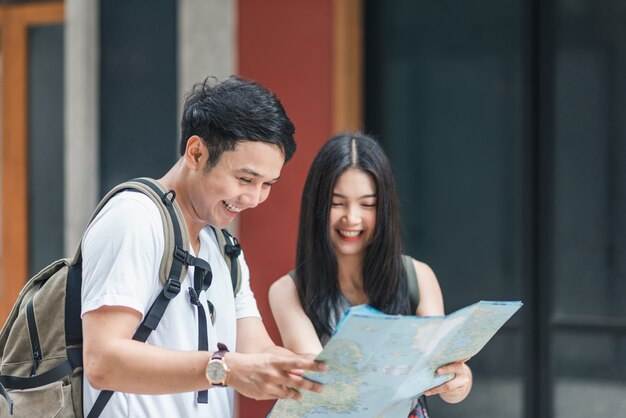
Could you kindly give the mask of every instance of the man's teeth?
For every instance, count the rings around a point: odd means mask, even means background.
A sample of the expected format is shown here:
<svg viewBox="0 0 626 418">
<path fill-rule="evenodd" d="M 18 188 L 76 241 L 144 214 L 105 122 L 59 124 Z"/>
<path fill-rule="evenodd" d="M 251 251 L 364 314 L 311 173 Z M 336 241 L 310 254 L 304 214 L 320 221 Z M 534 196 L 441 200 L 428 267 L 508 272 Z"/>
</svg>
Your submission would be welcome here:
<svg viewBox="0 0 626 418">
<path fill-rule="evenodd" d="M 361 231 L 349 231 L 339 230 L 340 235 L 350 238 L 355 237 L 361 234 Z"/>
<path fill-rule="evenodd" d="M 227 209 L 232 212 L 240 212 L 242 209 L 232 205 L 224 201 L 225 202 L 223 202 Z"/>
</svg>

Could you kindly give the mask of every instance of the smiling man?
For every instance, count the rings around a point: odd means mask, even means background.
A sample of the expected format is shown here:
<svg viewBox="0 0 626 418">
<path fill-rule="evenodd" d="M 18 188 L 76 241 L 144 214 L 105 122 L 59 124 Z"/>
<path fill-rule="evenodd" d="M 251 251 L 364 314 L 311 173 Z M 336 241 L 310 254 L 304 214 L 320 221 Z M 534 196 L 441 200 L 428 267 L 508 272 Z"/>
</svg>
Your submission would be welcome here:
<svg viewBox="0 0 626 418">
<path fill-rule="evenodd" d="M 186 100 L 181 125 L 180 159 L 159 181 L 167 189 L 174 190 L 188 230 L 192 255 L 209 262 L 213 273 L 212 285 L 198 296 L 200 305 L 194 305 L 183 291 L 170 302 L 159 325 L 144 344 L 131 338 L 162 287 L 159 280 L 159 268 L 164 246 L 163 229 L 158 209 L 149 198 L 140 193 L 122 192 L 113 197 L 88 228 L 82 243 L 83 262 L 82 312 L 84 340 L 84 410 L 86 415 L 91 409 L 101 389 L 116 391 L 100 416 L 114 417 L 230 417 L 233 413 L 234 390 L 254 399 L 299 398 L 301 389 L 320 391 L 322 386 L 298 377 L 301 370 L 322 370 L 324 366 L 274 345 L 262 323 L 250 285 L 247 264 L 241 255 L 242 285 L 237 294 L 233 294 L 229 270 L 220 252 L 213 228 L 226 228 L 240 212 L 255 207 L 266 200 L 284 165 L 295 153 L 294 128 L 278 99 L 257 83 L 233 77 L 214 85 L 205 82 L 195 87 Z M 212 304 L 215 321 L 206 321 L 208 351 L 198 350 L 200 306 L 205 309 Z M 189 267 L 186 282 L 193 283 L 193 269 Z"/>
</svg>

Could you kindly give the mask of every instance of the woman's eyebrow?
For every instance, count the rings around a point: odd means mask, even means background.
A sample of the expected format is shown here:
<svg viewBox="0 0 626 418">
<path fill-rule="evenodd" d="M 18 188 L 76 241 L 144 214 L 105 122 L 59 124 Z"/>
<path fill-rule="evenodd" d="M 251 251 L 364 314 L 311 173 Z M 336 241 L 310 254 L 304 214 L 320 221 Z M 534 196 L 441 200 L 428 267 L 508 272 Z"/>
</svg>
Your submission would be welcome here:
<svg viewBox="0 0 626 418">
<path fill-rule="evenodd" d="M 359 199 L 368 198 L 377 198 L 377 194 L 375 193 L 371 194 L 369 194 L 358 197 Z M 344 195 L 339 193 L 333 193 L 332 195 L 333 197 L 344 198 L 348 198 Z"/>
</svg>

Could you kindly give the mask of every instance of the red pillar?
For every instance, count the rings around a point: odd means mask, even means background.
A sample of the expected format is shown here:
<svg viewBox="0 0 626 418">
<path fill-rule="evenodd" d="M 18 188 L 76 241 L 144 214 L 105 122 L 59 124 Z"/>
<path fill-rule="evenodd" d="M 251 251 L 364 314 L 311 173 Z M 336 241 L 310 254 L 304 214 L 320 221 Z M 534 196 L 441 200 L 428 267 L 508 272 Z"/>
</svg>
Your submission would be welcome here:
<svg viewBox="0 0 626 418">
<path fill-rule="evenodd" d="M 239 62 L 238 73 L 244 77 L 258 81 L 277 94 L 296 128 L 297 151 L 294 157 L 283 169 L 280 180 L 273 188 L 269 199 L 259 207 L 242 214 L 239 234 L 251 272 L 251 281 L 265 325 L 276 342 L 280 341 L 267 300 L 267 292 L 271 283 L 291 269 L 294 264 L 300 197 L 307 171 L 315 154 L 332 132 L 332 0 L 321 0 L 301 2 L 290 0 L 238 0 L 238 50 Z M 258 402 L 240 396 L 239 405 L 239 417 L 244 418 L 265 417 L 274 403 L 269 401 Z"/>
</svg>

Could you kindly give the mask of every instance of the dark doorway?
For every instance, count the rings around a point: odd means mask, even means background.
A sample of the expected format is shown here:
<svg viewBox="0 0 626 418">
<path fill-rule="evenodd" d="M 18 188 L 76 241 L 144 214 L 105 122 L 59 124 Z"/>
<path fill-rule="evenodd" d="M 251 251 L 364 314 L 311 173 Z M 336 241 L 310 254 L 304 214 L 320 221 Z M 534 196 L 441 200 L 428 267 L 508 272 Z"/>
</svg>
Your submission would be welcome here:
<svg viewBox="0 0 626 418">
<path fill-rule="evenodd" d="M 560 417 L 617 416 L 626 414 L 624 373 L 626 368 L 626 305 L 619 299 L 626 294 L 626 124 L 622 116 L 626 110 L 626 53 L 626 9 L 621 2 L 566 1 L 389 1 L 369 0 L 365 2 L 365 86 L 367 131 L 380 137 L 394 165 L 401 193 L 405 252 L 430 264 L 441 281 L 447 313 L 482 299 L 524 300 L 525 306 L 470 364 L 475 372 L 475 387 L 469 398 L 460 405 L 446 405 L 434 398 L 430 403 L 433 417 Z"/>
</svg>

